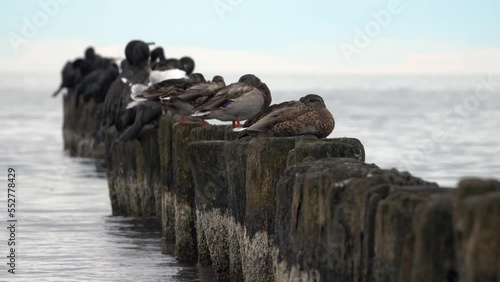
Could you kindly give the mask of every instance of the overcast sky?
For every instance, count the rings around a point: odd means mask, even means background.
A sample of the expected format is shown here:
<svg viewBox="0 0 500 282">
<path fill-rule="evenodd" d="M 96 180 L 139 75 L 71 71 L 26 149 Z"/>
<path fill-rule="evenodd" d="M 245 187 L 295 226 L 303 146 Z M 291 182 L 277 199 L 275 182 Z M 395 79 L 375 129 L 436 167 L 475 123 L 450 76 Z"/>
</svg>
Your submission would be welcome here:
<svg viewBox="0 0 500 282">
<path fill-rule="evenodd" d="M 198 71 L 233 72 L 327 73 L 437 73 L 441 74 L 454 73 L 500 73 L 500 1 L 404 0 L 340 1 L 270 0 L 198 0 L 174 1 L 148 0 L 136 1 L 27 0 L 23 1 L 5 1 L 2 5 L 0 21 L 0 60 L 3 71 L 58 72 L 65 60 L 81 56 L 85 47 L 92 44 L 100 54 L 123 57 L 124 45 L 131 39 L 154 41 L 165 48 L 167 56 L 190 55 L 197 61 Z"/>
</svg>

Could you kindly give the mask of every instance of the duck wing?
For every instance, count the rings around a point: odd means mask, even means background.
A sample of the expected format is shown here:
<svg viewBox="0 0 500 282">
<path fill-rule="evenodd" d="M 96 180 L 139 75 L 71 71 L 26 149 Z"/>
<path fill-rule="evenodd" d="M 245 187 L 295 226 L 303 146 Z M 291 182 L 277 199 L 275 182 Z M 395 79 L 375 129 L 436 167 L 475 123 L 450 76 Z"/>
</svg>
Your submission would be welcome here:
<svg viewBox="0 0 500 282">
<path fill-rule="evenodd" d="M 261 91 L 254 87 L 243 83 L 237 83 L 224 87 L 217 92 L 214 96 L 199 107 L 194 110 L 206 111 L 210 111 L 229 106 L 233 102 L 243 99 L 251 95 L 257 94 L 262 95 Z"/>
<path fill-rule="evenodd" d="M 268 107 L 267 107 L 258 113 L 253 117 L 249 119 L 244 123 L 243 127 L 246 128 L 251 126 L 264 117 L 272 112 L 275 112 L 280 109 L 293 106 L 293 104 L 300 103 L 302 102 L 294 101 L 286 101 L 288 102 L 284 102 L 277 104 L 272 105 Z"/>
<path fill-rule="evenodd" d="M 171 96 L 175 96 L 183 93 L 185 89 L 191 86 L 191 83 L 183 79 L 169 79 L 171 80 L 166 80 L 156 84 L 152 85 L 143 92 L 142 95 L 136 96 L 139 98 L 144 98 L 151 101 L 159 101 L 160 97 Z"/>
<path fill-rule="evenodd" d="M 246 129 L 250 131 L 269 132 L 286 135 L 289 134 L 293 134 L 296 132 L 300 132 L 303 127 L 301 123 L 297 121 L 300 117 L 312 111 L 313 110 L 297 100 L 276 105 L 274 105 L 274 109 L 259 119 L 252 125 Z"/>
<path fill-rule="evenodd" d="M 210 82 L 206 82 L 204 83 L 196 84 L 189 88 L 183 93 L 177 97 L 185 101 L 194 101 L 198 99 L 203 97 L 207 97 L 216 92 L 222 89 L 224 86 L 217 83 Z"/>
</svg>

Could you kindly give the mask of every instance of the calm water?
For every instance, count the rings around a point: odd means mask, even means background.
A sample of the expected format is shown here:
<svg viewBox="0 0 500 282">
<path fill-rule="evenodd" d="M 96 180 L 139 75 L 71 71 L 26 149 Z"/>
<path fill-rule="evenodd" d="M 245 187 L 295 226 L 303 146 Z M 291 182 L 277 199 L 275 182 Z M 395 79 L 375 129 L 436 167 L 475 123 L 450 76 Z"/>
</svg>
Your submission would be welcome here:
<svg viewBox="0 0 500 282">
<path fill-rule="evenodd" d="M 0 194 L 0 281 L 28 281 L 212 281 L 212 269 L 178 264 L 172 256 L 161 255 L 160 238 L 160 223 L 158 219 L 140 220 L 134 218 L 112 217 L 105 171 L 100 164 L 91 159 L 71 158 L 62 151 L 62 116 L 61 99 L 50 99 L 50 93 L 55 81 L 50 82 L 14 76 L 12 80 L 0 81 L 0 94 L 3 100 L 0 113 L 0 151 L 2 187 L 6 187 L 7 167 L 15 167 L 17 182 L 16 198 L 18 223 L 16 243 L 17 259 L 15 277 L 7 273 L 7 260 L 8 250 L 6 241 L 9 235 L 6 231 L 6 190 Z"/>
<path fill-rule="evenodd" d="M 146 221 L 130 218 L 110 217 L 111 213 L 105 173 L 100 164 L 90 159 L 70 158 L 62 150 L 62 112 L 60 99 L 51 99 L 50 95 L 58 83 L 58 75 L 28 76 L 2 75 L 0 81 L 0 94 L 3 100 L 0 113 L 0 159 L 4 177 L 1 183 L 5 187 L 8 166 L 17 170 L 17 250 L 16 279 L 27 281 L 210 281 L 212 277 L 209 269 L 178 264 L 172 256 L 162 255 L 160 249 L 159 221 L 155 219 Z M 331 137 L 356 137 L 364 143 L 368 162 L 373 162 L 384 168 L 408 169 L 415 175 L 452 188 L 462 176 L 500 177 L 500 163 L 497 158 L 500 154 L 500 96 L 500 78 L 493 78 L 488 82 L 492 93 L 480 92 L 482 99 L 474 98 L 475 90 L 481 83 L 481 77 L 301 77 L 297 76 L 279 77 L 263 77 L 273 91 L 274 102 L 295 99 L 309 93 L 316 93 L 323 96 L 336 119 L 336 127 Z M 0 257 L 8 256 L 6 242 L 6 193 L 0 193 L 0 237 Z M 0 259 L 0 281 L 8 281 L 6 259 Z M 465 115 L 451 114 L 456 105 L 466 105 Z M 227 77 L 226 81 L 236 81 L 235 77 Z"/>
</svg>

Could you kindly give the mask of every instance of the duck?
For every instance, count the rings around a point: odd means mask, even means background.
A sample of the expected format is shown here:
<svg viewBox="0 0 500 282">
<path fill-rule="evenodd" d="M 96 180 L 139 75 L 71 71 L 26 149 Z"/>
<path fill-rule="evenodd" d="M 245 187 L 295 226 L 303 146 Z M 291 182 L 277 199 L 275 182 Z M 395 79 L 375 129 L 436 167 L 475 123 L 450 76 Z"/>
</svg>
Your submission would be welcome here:
<svg viewBox="0 0 500 282">
<path fill-rule="evenodd" d="M 148 101 L 161 102 L 161 98 L 168 97 L 176 96 L 182 93 L 187 89 L 198 83 L 205 82 L 204 75 L 196 73 L 198 74 L 193 74 L 187 79 L 183 78 L 169 79 L 153 84 L 152 85 L 150 76 L 150 83 L 146 84 L 134 84 L 129 81 L 125 78 L 122 78 L 122 82 L 130 87 L 131 91 L 131 95 L 130 96 L 132 100 L 127 106 L 127 109 L 133 108 L 142 102 Z"/>
<path fill-rule="evenodd" d="M 291 101 L 278 104 L 269 107 L 259 113 L 244 124 L 244 128 L 239 131 L 245 131 L 239 138 L 261 134 L 273 136 L 292 136 L 312 134 L 319 138 L 326 138 L 333 130 L 335 126 L 335 121 L 333 116 L 326 106 L 322 97 L 315 94 L 309 94 L 296 101 Z"/>
<path fill-rule="evenodd" d="M 254 75 L 250 74 L 241 77 L 238 82 L 229 85 L 216 92 L 211 99 L 209 99 L 203 104 L 193 109 L 194 113 L 191 116 L 206 119 L 217 119 L 223 121 L 232 121 L 233 128 L 237 128 L 241 127 L 240 121 L 245 120 L 252 117 L 259 112 L 269 106 L 272 100 L 271 93 L 267 85 Z"/>
<path fill-rule="evenodd" d="M 221 89 L 226 86 L 225 82 L 223 77 L 219 75 L 215 75 L 211 81 L 207 82 L 201 82 L 192 86 L 183 93 L 175 96 L 161 97 L 161 101 L 164 107 L 169 110 L 176 113 L 181 115 L 181 124 L 192 124 L 192 122 L 188 122 L 185 118 L 185 115 L 193 114 L 193 109 L 201 105 L 207 99 L 212 96 Z M 202 118 L 202 125 L 206 125 L 206 123 Z"/>
</svg>

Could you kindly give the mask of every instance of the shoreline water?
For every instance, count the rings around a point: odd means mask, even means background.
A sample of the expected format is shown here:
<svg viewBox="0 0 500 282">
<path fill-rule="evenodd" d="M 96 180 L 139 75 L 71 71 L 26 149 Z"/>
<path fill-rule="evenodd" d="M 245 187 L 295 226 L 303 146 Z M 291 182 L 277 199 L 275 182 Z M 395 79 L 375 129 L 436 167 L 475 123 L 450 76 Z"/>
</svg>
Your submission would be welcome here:
<svg viewBox="0 0 500 282">
<path fill-rule="evenodd" d="M 70 157 L 68 152 L 63 151 L 61 101 L 49 99 L 52 88 L 40 86 L 25 90 L 21 79 L 14 81 L 16 88 L 7 89 L 0 87 L 0 94 L 4 100 L 0 117 L 1 124 L 0 133 L 0 158 L 3 172 L 7 173 L 7 165 L 16 168 L 16 215 L 18 219 L 16 233 L 16 275 L 8 276 L 6 263 L 1 267 L 0 280 L 31 281 L 136 281 L 161 279 L 165 281 L 210 281 L 214 278 L 211 269 L 197 266 L 177 263 L 172 253 L 165 255 L 161 253 L 161 242 L 160 221 L 151 222 L 134 217 L 112 217 L 105 167 L 97 159 Z M 8 229 L 2 224 L 0 235 L 7 239 Z M 7 193 L 1 193 L 0 201 L 5 209 Z M 0 213 L 0 220 L 5 223 L 7 211 Z M 6 241 L 0 251 L 7 256 Z"/>
</svg>

